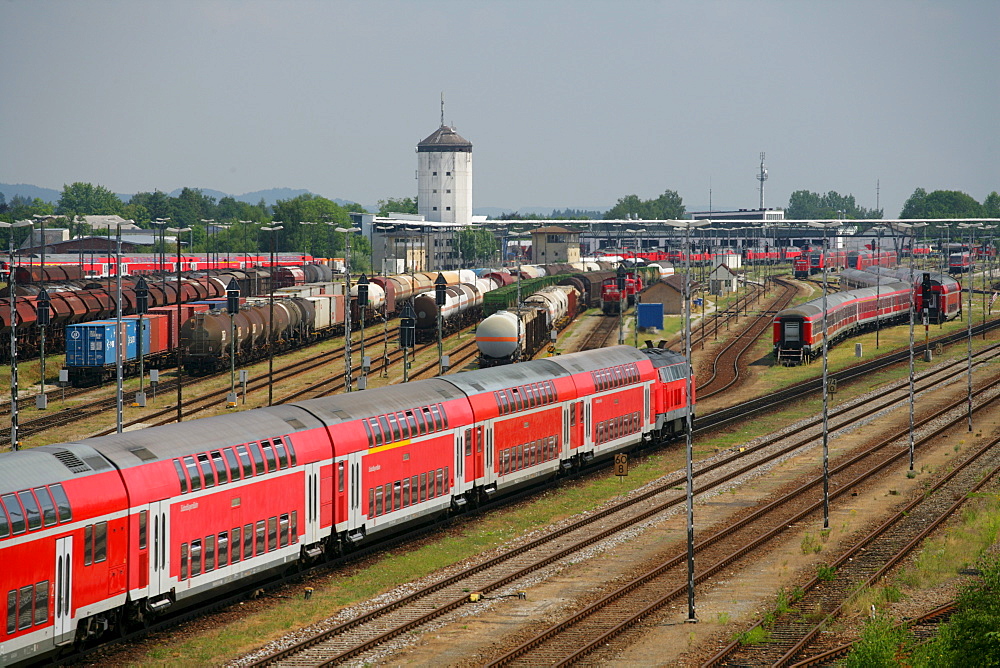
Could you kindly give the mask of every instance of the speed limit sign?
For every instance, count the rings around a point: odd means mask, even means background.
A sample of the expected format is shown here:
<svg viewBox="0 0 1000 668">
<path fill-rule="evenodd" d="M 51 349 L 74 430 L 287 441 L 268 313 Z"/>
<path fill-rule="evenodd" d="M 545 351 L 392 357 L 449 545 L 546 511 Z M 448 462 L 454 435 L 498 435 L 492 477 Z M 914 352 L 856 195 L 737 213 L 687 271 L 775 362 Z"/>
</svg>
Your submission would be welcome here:
<svg viewBox="0 0 1000 668">
<path fill-rule="evenodd" d="M 615 471 L 615 475 L 618 476 L 623 477 L 628 475 L 628 455 L 624 453 L 615 454 L 615 461 L 614 465 Z"/>
</svg>

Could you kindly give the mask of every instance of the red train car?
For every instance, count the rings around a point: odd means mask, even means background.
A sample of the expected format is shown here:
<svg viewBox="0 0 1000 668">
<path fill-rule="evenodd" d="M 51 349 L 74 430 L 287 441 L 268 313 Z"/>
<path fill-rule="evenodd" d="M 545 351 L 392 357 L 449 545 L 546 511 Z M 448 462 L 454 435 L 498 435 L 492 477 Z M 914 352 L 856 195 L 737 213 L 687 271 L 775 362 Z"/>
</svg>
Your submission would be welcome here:
<svg viewBox="0 0 1000 668">
<path fill-rule="evenodd" d="M 773 350 L 777 362 L 787 365 L 799 364 L 811 360 L 822 353 L 824 311 L 823 307 L 825 298 L 828 346 L 849 336 L 874 327 L 879 323 L 887 325 L 896 323 L 909 317 L 909 311 L 913 296 L 912 286 L 905 282 L 894 282 L 876 289 L 870 287 L 830 294 L 778 312 L 773 321 Z"/>
<path fill-rule="evenodd" d="M 6 565 L 6 625 L 0 628 L 0 663 L 52 658 L 62 646 L 95 642 L 103 636 L 149 622 L 162 610 L 181 608 L 265 578 L 292 565 L 348 550 L 372 537 L 452 513 L 500 493 L 547 480 L 645 441 L 684 431 L 688 414 L 689 369 L 683 357 L 671 351 L 620 346 L 341 395 L 0 455 L 0 556 Z"/>
</svg>

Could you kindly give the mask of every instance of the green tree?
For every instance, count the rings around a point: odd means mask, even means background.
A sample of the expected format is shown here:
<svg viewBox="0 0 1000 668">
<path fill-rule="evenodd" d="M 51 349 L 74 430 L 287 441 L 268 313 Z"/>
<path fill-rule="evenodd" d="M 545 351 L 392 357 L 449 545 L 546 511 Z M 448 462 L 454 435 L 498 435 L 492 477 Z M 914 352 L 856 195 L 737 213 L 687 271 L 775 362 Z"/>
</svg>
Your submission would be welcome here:
<svg viewBox="0 0 1000 668">
<path fill-rule="evenodd" d="M 137 193 L 130 198 L 129 204 L 141 207 L 146 211 L 149 220 L 160 218 L 167 218 L 172 216 L 171 198 L 160 190 L 157 190 L 151 193 L 147 192 Z M 141 222 L 136 218 L 137 223 Z"/>
<path fill-rule="evenodd" d="M 841 195 L 835 191 L 830 191 L 824 195 L 805 190 L 792 192 L 786 212 L 786 217 L 793 219 L 835 219 L 842 216 L 846 219 L 876 219 L 882 217 L 882 210 L 868 209 L 858 206 L 853 195 Z"/>
<path fill-rule="evenodd" d="M 982 206 L 983 212 L 983 217 L 996 218 L 1000 218 L 1000 194 L 996 191 L 992 191 L 985 199 Z"/>
<path fill-rule="evenodd" d="M 173 226 L 198 226 L 202 219 L 215 219 L 216 206 L 214 197 L 205 195 L 198 189 L 185 187 L 177 197 L 171 199 L 171 217 Z"/>
<path fill-rule="evenodd" d="M 628 195 L 620 199 L 604 216 L 609 219 L 624 219 L 637 217 L 646 220 L 661 220 L 682 219 L 686 211 L 682 198 L 676 191 L 667 190 L 654 200 L 640 200 L 637 195 Z"/>
<path fill-rule="evenodd" d="M 273 220 L 283 222 L 283 230 L 279 231 L 278 244 L 281 251 L 309 253 L 322 257 L 341 257 L 345 249 L 343 234 L 334 232 L 325 222 L 334 223 L 338 227 L 352 227 L 352 222 L 347 209 L 328 199 L 307 193 L 288 200 L 280 200 L 274 205 Z M 352 270 L 362 265 L 353 263 L 361 242 L 358 234 L 352 241 Z M 303 221 L 317 223 L 316 225 L 300 225 Z M 367 245 L 366 237 L 363 242 Z"/>
<path fill-rule="evenodd" d="M 377 215 L 382 216 L 386 216 L 390 213 L 418 214 L 418 203 L 416 198 L 405 197 L 400 199 L 392 198 L 378 201 L 379 210 Z"/>
<path fill-rule="evenodd" d="M 123 212 L 124 206 L 121 200 L 110 190 L 100 185 L 96 186 L 89 183 L 77 182 L 70 185 L 64 185 L 62 193 L 56 207 L 56 213 L 67 216 L 82 215 L 119 215 Z"/>
<path fill-rule="evenodd" d="M 50 215 L 54 213 L 54 206 L 50 203 L 44 201 L 39 198 L 30 199 L 16 194 L 7 205 L 6 210 L 0 214 L 0 220 L 7 222 L 14 222 L 20 220 L 29 219 L 34 215 Z"/>
<path fill-rule="evenodd" d="M 456 241 L 463 264 L 469 265 L 486 261 L 493 257 L 498 247 L 496 238 L 491 230 L 482 228 L 460 229 L 456 234 Z"/>
<path fill-rule="evenodd" d="M 922 188 L 917 188 L 904 204 L 900 217 L 906 219 L 913 218 L 924 219 L 947 218 L 974 218 L 983 217 L 983 206 L 968 194 L 958 191 L 937 190 L 929 193 Z"/>
</svg>

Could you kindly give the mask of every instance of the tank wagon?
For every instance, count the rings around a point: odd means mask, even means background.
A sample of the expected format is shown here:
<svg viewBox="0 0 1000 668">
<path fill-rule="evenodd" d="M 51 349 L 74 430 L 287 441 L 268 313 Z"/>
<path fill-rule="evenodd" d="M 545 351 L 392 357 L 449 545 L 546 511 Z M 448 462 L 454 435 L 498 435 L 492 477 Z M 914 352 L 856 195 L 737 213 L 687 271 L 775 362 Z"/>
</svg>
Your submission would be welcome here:
<svg viewBox="0 0 1000 668">
<path fill-rule="evenodd" d="M 481 368 L 502 365 L 529 358 L 550 341 L 550 335 L 554 328 L 559 328 L 575 315 L 579 307 L 579 294 L 575 287 L 562 285 L 545 287 L 527 298 L 523 307 L 516 311 L 499 311 L 490 315 L 481 322 L 476 331 L 476 339 L 479 352 L 479 364 Z"/>
</svg>

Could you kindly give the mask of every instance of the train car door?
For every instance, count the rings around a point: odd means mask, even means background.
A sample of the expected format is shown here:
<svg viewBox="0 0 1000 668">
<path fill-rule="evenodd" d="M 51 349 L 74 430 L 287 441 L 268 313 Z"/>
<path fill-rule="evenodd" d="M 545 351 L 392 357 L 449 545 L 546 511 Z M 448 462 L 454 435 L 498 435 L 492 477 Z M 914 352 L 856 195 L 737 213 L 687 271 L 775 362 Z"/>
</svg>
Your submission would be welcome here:
<svg viewBox="0 0 1000 668">
<path fill-rule="evenodd" d="M 570 415 L 569 419 L 570 427 L 570 437 L 569 442 L 570 450 L 576 449 L 584 445 L 585 426 L 584 423 L 584 401 L 575 401 L 570 404 Z"/>
<path fill-rule="evenodd" d="M 472 450 L 473 454 L 475 470 L 475 479 L 482 479 L 485 475 L 485 458 L 484 453 L 485 449 L 484 426 L 479 424 L 474 431 L 474 441 Z"/>
<path fill-rule="evenodd" d="M 54 640 L 56 644 L 65 644 L 71 642 L 75 635 L 72 623 L 72 535 L 56 540 L 56 565 L 54 583 L 55 606 L 54 623 Z"/>
<path fill-rule="evenodd" d="M 334 518 L 333 523 L 335 526 L 346 520 L 349 516 L 349 476 L 349 462 L 346 458 L 334 463 L 335 470 L 334 491 L 335 504 L 334 502 Z"/>
<path fill-rule="evenodd" d="M 320 514 L 320 463 L 310 463 L 305 466 L 306 484 L 305 520 L 305 536 L 304 541 L 306 545 L 312 545 L 320 540 L 319 518 Z"/>
<path fill-rule="evenodd" d="M 147 596 L 151 598 L 170 591 L 169 553 L 169 525 L 168 521 L 169 501 L 160 501 L 151 503 L 148 508 L 147 527 L 151 528 L 149 547 L 149 580 Z"/>
<path fill-rule="evenodd" d="M 347 470 L 348 477 L 347 485 L 350 492 L 349 497 L 348 512 L 346 518 L 337 517 L 338 520 L 348 519 L 348 530 L 356 530 L 364 525 L 365 518 L 362 512 L 362 452 L 353 452 L 348 455 L 347 460 L 348 465 Z"/>
</svg>

